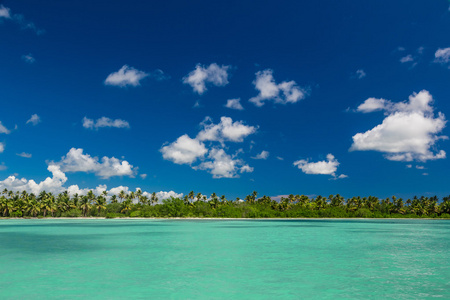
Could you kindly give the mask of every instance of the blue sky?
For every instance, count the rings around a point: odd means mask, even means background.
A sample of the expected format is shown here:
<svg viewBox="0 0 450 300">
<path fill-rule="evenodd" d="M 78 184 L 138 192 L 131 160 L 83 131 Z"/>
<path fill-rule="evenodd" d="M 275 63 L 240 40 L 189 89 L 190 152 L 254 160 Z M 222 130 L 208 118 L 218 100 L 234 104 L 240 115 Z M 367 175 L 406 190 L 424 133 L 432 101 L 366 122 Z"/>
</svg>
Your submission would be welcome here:
<svg viewBox="0 0 450 300">
<path fill-rule="evenodd" d="M 0 78 L 2 106 L 0 113 L 0 189 L 59 192 L 65 190 L 82 193 L 87 189 L 108 190 L 112 195 L 122 189 L 160 192 L 161 197 L 194 191 L 209 195 L 213 192 L 241 198 L 255 190 L 269 196 L 292 194 L 320 195 L 339 194 L 346 196 L 379 196 L 450 195 L 449 150 L 447 119 L 450 114 L 450 39 L 450 10 L 448 1 L 257 1 L 150 1 L 15 1 L 0 1 L 0 35 L 2 40 Z"/>
</svg>

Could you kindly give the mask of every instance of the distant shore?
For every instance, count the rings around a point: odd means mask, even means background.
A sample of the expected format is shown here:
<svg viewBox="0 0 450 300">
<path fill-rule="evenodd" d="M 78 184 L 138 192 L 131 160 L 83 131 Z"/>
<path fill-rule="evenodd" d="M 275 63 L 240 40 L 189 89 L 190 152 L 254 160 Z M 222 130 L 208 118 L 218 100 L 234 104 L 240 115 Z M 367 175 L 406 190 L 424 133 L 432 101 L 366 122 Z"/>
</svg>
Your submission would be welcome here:
<svg viewBox="0 0 450 300">
<path fill-rule="evenodd" d="M 328 217 L 320 218 L 257 218 L 223 218 L 207 217 L 203 218 L 197 217 L 118 217 L 114 218 L 98 217 L 52 217 L 38 218 L 28 217 L 24 218 L 4 217 L 0 217 L 0 220 L 104 220 L 108 219 L 109 220 L 113 219 L 118 220 L 237 220 L 302 220 L 450 220 L 450 218 L 384 218 L 363 218 L 359 217 L 351 218 L 326 218 Z"/>
</svg>

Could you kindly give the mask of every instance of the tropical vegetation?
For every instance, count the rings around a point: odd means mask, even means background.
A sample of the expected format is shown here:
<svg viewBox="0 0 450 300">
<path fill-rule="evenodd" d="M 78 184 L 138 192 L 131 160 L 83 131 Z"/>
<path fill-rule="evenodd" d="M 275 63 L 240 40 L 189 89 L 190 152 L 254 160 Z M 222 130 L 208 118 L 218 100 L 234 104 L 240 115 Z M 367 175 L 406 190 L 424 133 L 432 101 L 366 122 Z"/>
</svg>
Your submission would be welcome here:
<svg viewBox="0 0 450 300">
<path fill-rule="evenodd" d="M 303 195 L 290 195 L 282 198 L 277 201 L 268 196 L 259 197 L 256 191 L 246 196 L 244 200 L 239 199 L 229 200 L 223 195 L 219 197 L 215 192 L 209 197 L 192 191 L 182 198 L 171 198 L 159 201 L 156 193 L 144 195 L 140 189 L 135 192 L 126 193 L 122 191 L 117 195 L 108 196 L 106 191 L 96 196 L 92 190 L 85 195 L 70 195 L 67 191 L 56 195 L 43 191 L 37 195 L 23 191 L 12 191 L 4 189 L 0 197 L 0 217 L 36 218 L 57 217 L 105 217 L 109 218 L 122 217 L 191 217 L 206 218 L 210 217 L 219 218 L 351 218 L 355 217 L 364 218 L 450 218 L 450 195 L 441 199 L 437 197 L 416 197 L 405 200 L 394 196 L 390 198 L 382 199 L 373 196 L 345 198 L 339 195 L 310 197 Z"/>
</svg>

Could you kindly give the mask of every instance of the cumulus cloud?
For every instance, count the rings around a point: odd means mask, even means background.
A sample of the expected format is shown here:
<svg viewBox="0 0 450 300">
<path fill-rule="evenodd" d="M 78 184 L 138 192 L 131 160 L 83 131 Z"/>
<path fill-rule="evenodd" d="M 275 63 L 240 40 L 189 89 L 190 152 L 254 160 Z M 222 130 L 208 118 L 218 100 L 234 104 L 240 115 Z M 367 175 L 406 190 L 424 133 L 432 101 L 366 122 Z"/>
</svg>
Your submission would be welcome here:
<svg viewBox="0 0 450 300">
<path fill-rule="evenodd" d="M 257 128 L 253 126 L 249 126 L 245 125 L 242 121 L 237 121 L 233 122 L 231 118 L 227 117 L 221 117 L 220 123 L 216 124 L 212 123 L 211 118 L 207 117 L 200 125 L 204 128 L 197 134 L 197 139 L 201 141 L 218 141 L 223 143 L 224 141 L 241 142 L 243 141 L 245 137 L 256 132 Z"/>
<path fill-rule="evenodd" d="M 45 33 L 45 30 L 39 29 L 33 22 L 27 21 L 23 15 L 19 14 L 11 14 L 11 10 L 8 8 L 2 5 L 0 5 L 0 20 L 4 19 L 12 21 L 17 24 L 23 29 L 29 29 L 33 31 L 38 35 Z"/>
<path fill-rule="evenodd" d="M 244 163 L 244 161 L 231 156 L 225 153 L 224 149 L 212 148 L 209 152 L 208 158 L 211 160 L 202 162 L 199 166 L 195 167 L 196 169 L 207 170 L 213 175 L 213 178 L 231 178 L 238 177 L 237 173 L 252 172 L 253 168 Z"/>
<path fill-rule="evenodd" d="M 40 117 L 36 114 L 33 114 L 29 120 L 27 120 L 26 124 L 30 123 L 34 126 L 41 122 L 41 121 Z"/>
<path fill-rule="evenodd" d="M 259 159 L 266 160 L 269 156 L 269 152 L 264 150 L 262 152 L 258 154 L 254 157 L 251 158 L 255 159 Z"/>
<path fill-rule="evenodd" d="M 109 85 L 121 87 L 132 86 L 136 87 L 140 85 L 140 81 L 149 75 L 148 73 L 141 71 L 127 65 L 123 65 L 121 69 L 116 72 L 109 74 L 104 82 L 105 85 Z"/>
<path fill-rule="evenodd" d="M 224 106 L 231 109 L 240 110 L 244 110 L 244 109 L 240 102 L 240 98 L 235 98 L 237 99 L 228 99 L 226 105 Z"/>
<path fill-rule="evenodd" d="M 84 117 L 82 121 L 83 123 L 82 122 L 83 127 L 88 129 L 111 128 L 130 128 L 130 126 L 128 122 L 124 120 L 118 119 L 111 119 L 106 117 L 102 117 L 96 120 L 90 119 L 86 117 Z"/>
<path fill-rule="evenodd" d="M 177 164 L 191 164 L 199 158 L 203 157 L 208 151 L 204 144 L 200 140 L 190 138 L 186 133 L 185 135 L 181 136 L 174 142 L 168 145 L 161 148 L 160 150 L 162 153 L 164 159 L 169 160 Z"/>
<path fill-rule="evenodd" d="M 5 144 L 1 142 L 0 143 L 0 153 L 3 153 L 5 148 Z"/>
<path fill-rule="evenodd" d="M 94 173 L 95 175 L 105 179 L 115 176 L 125 176 L 134 177 L 137 172 L 137 168 L 135 168 L 125 160 L 120 160 L 114 157 L 109 158 L 105 156 L 100 160 L 96 157 L 92 157 L 88 154 L 84 154 L 82 148 L 71 148 L 67 154 L 61 158 L 61 161 L 57 162 L 52 162 L 49 164 L 58 165 L 63 172 L 79 172 Z"/>
<path fill-rule="evenodd" d="M 447 137 L 438 135 L 443 129 L 447 122 L 444 115 L 439 112 L 435 117 L 434 109 L 431 105 L 434 100 L 428 91 L 424 90 L 418 93 L 414 93 L 409 96 L 409 101 L 394 103 L 388 100 L 383 99 L 369 98 L 357 108 L 357 111 L 366 113 L 376 111 L 384 111 L 386 116 L 382 123 L 371 129 L 363 133 L 358 133 L 353 136 L 353 143 L 349 151 L 363 151 L 372 150 L 386 153 L 385 155 L 387 159 L 397 161 L 424 161 L 436 159 L 441 159 L 446 157 L 446 153 L 442 150 L 434 154 L 433 150 L 436 142 L 441 139 L 446 139 Z"/>
<path fill-rule="evenodd" d="M 52 173 L 52 177 L 48 177 L 44 180 L 37 184 L 34 180 L 28 180 L 24 178 L 20 179 L 12 175 L 0 182 L 0 189 L 6 189 L 14 191 L 23 191 L 23 190 L 37 194 L 44 190 L 48 192 L 58 193 L 58 192 L 62 191 L 62 186 L 67 180 L 67 178 L 58 165 L 50 164 L 47 169 Z"/>
<path fill-rule="evenodd" d="M 49 192 L 56 194 L 66 191 L 72 196 L 76 194 L 81 195 L 85 195 L 92 190 L 96 196 L 101 195 L 103 191 L 107 191 L 108 195 L 108 199 L 113 195 L 118 195 L 122 190 L 127 194 L 133 190 L 126 186 L 120 186 L 112 188 L 108 190 L 107 185 L 99 185 L 93 188 L 81 188 L 77 185 L 71 185 L 68 187 L 63 186 L 67 182 L 67 178 L 65 174 L 58 165 L 50 164 L 48 167 L 48 171 L 52 172 L 52 177 L 48 177 L 44 180 L 38 183 L 35 180 L 23 178 L 18 178 L 14 175 L 12 175 L 0 182 L 0 191 L 5 189 L 13 191 L 26 191 L 30 193 L 34 193 L 36 195 L 43 191 Z M 156 193 L 160 203 L 163 200 L 171 197 L 180 198 L 184 195 L 183 194 L 172 191 L 161 191 Z M 143 196 L 151 197 L 151 193 L 147 191 L 142 191 Z M 139 190 L 141 188 L 136 188 L 135 191 Z"/>
<path fill-rule="evenodd" d="M 338 176 L 336 175 L 337 167 L 341 164 L 337 160 L 331 153 L 326 156 L 326 160 L 322 161 L 314 162 L 310 162 L 307 160 L 299 160 L 294 162 L 294 166 L 297 166 L 303 173 L 308 174 L 315 174 L 330 175 L 336 178 L 345 178 L 348 176 L 342 174 Z"/>
<path fill-rule="evenodd" d="M 2 5 L 0 5 L 0 18 L 11 19 L 10 9 L 5 7 Z"/>
<path fill-rule="evenodd" d="M 16 155 L 24 158 L 31 158 L 32 156 L 32 154 L 23 152 L 21 153 L 16 153 Z"/>
<path fill-rule="evenodd" d="M 260 93 L 255 97 L 251 98 L 249 101 L 260 107 L 264 105 L 266 101 L 272 101 L 279 104 L 295 103 L 305 98 L 306 96 L 306 90 L 298 87 L 295 81 L 284 81 L 278 84 L 274 81 L 273 72 L 271 69 L 265 69 L 267 70 L 256 72 L 256 78 L 253 82 L 255 89 Z"/>
<path fill-rule="evenodd" d="M 226 117 L 222 117 L 220 124 L 214 124 L 208 116 L 200 125 L 203 129 L 199 132 L 195 138 L 191 138 L 186 134 L 181 136 L 175 141 L 165 146 L 160 149 L 164 159 L 169 160 L 177 164 L 189 164 L 194 170 L 205 170 L 211 173 L 214 178 L 230 178 L 239 177 L 238 173 L 252 172 L 253 168 L 249 166 L 241 159 L 236 157 L 243 151 L 240 148 L 234 155 L 230 155 L 225 152 L 225 142 L 243 142 L 244 138 L 256 131 L 256 127 L 246 125 L 241 121 L 233 122 L 231 118 Z M 216 143 L 220 143 L 220 148 Z"/>
<path fill-rule="evenodd" d="M 446 48 L 439 48 L 435 53 L 435 62 L 438 63 L 442 64 L 446 64 L 450 63 L 450 47 Z"/>
<path fill-rule="evenodd" d="M 1 121 L 0 122 L 0 133 L 2 133 L 9 134 L 10 132 L 10 130 L 9 130 L 3 125 Z"/>
<path fill-rule="evenodd" d="M 35 58 L 31 55 L 33 54 L 29 54 L 25 55 L 21 55 L 23 56 L 21 57 L 23 61 L 25 61 L 27 63 L 31 64 L 35 62 Z"/>
<path fill-rule="evenodd" d="M 202 66 L 201 64 L 197 64 L 194 70 L 189 73 L 188 75 L 183 78 L 183 83 L 188 84 L 192 87 L 194 91 L 200 95 L 204 93 L 207 89 L 206 85 L 209 84 L 216 86 L 224 86 L 228 84 L 228 71 L 230 68 L 230 66 L 226 66 L 224 65 L 220 66 L 215 63 L 213 63 L 208 66 Z"/>
</svg>

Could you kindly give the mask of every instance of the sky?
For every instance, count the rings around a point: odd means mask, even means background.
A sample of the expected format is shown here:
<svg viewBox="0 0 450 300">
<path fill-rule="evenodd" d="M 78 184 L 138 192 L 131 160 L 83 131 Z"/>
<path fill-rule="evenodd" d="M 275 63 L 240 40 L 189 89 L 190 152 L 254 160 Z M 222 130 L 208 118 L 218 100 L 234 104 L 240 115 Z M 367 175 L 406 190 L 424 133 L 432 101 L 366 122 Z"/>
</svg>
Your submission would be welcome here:
<svg viewBox="0 0 450 300">
<path fill-rule="evenodd" d="M 450 2 L 445 0 L 427 1 L 409 0 L 383 1 L 174 1 L 56 1 L 0 0 L 0 100 L 0 189 L 79 193 L 108 191 L 110 195 L 139 188 L 148 193 L 157 192 L 160 198 L 185 195 L 191 190 L 207 195 L 216 194 L 242 198 L 254 191 L 273 197 L 291 194 L 389 197 L 446 196 L 450 194 L 448 119 L 450 113 Z"/>
</svg>

